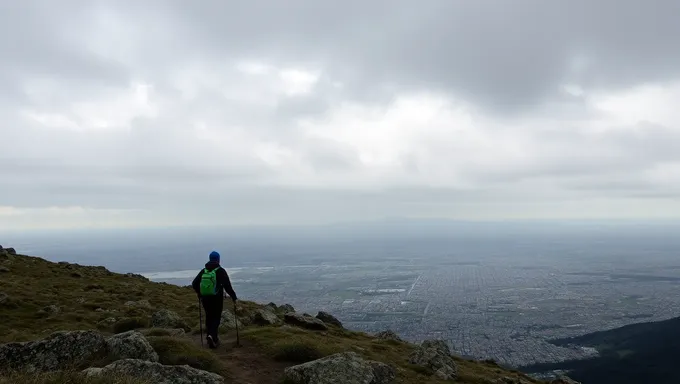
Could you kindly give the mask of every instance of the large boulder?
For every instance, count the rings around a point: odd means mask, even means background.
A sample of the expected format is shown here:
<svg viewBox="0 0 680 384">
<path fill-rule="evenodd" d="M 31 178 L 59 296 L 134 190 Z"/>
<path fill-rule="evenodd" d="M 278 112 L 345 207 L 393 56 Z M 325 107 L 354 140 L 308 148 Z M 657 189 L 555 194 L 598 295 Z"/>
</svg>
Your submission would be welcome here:
<svg viewBox="0 0 680 384">
<path fill-rule="evenodd" d="M 316 315 L 316 318 L 324 322 L 324 323 L 333 325 L 342 328 L 343 326 L 342 324 L 337 318 L 327 312 L 321 311 Z"/>
<path fill-rule="evenodd" d="M 284 314 L 284 321 L 289 324 L 312 330 L 327 330 L 328 328 L 324 322 L 316 318 L 312 317 L 308 315 L 306 316 L 302 314 L 291 312 Z"/>
<path fill-rule="evenodd" d="M 0 345 L 0 370 L 19 370 L 32 373 L 37 372 L 44 372 L 82 367 L 106 355 L 107 351 L 107 344 L 103 335 L 93 331 L 61 331 L 52 334 L 46 338 L 41 340 L 19 343 L 12 343 Z"/>
<path fill-rule="evenodd" d="M 145 337 L 139 331 L 130 331 L 118 334 L 117 334 L 106 339 L 107 349 L 109 356 L 115 360 L 126 359 L 137 359 L 155 362 L 159 362 L 159 357 L 158 355 Z"/>
<path fill-rule="evenodd" d="M 292 384 L 390 384 L 395 382 L 396 373 L 394 368 L 384 363 L 364 359 L 354 352 L 344 352 L 323 358 L 287 368 L 284 372 L 284 382 Z"/>
<path fill-rule="evenodd" d="M 10 255 L 15 255 L 17 254 L 15 249 L 13 248 L 4 248 L 5 253 L 9 254 Z"/>
<path fill-rule="evenodd" d="M 224 310 L 221 315 L 220 329 L 224 331 L 235 329 L 238 322 L 238 327 L 242 329 L 242 323 L 235 315 L 235 314 L 228 310 Z"/>
<path fill-rule="evenodd" d="M 374 335 L 376 338 L 384 340 L 388 340 L 399 341 L 399 342 L 404 341 L 393 331 L 388 329 L 388 330 L 383 331 L 379 332 Z"/>
<path fill-rule="evenodd" d="M 251 323 L 257 325 L 275 325 L 281 322 L 280 318 L 267 306 L 263 309 L 258 309 L 252 314 Z"/>
<path fill-rule="evenodd" d="M 175 312 L 166 309 L 162 309 L 154 313 L 151 318 L 151 323 L 152 327 L 167 328 L 181 328 L 186 331 L 190 331 L 190 327 L 188 327 L 185 321 Z"/>
<path fill-rule="evenodd" d="M 88 377 L 105 377 L 128 376 L 140 379 L 149 384 L 223 384 L 225 379 L 214 373 L 209 372 L 193 368 L 186 365 L 164 365 L 157 363 L 143 360 L 127 359 L 116 361 L 102 368 L 88 368 L 82 372 Z"/>
<path fill-rule="evenodd" d="M 435 377 L 445 380 L 454 380 L 457 376 L 457 368 L 451 356 L 450 349 L 444 340 L 425 340 L 409 357 L 409 363 L 425 367 L 431 370 Z"/>
</svg>

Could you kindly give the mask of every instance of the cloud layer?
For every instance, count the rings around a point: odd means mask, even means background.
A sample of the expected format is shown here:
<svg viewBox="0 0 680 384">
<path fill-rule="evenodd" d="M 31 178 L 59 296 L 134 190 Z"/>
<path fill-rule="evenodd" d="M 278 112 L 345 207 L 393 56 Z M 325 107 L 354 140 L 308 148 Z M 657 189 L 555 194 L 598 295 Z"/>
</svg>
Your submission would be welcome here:
<svg viewBox="0 0 680 384">
<path fill-rule="evenodd" d="M 236 5 L 221 1 L 77 1 L 0 3 L 0 143 L 0 228 L 203 224 L 316 223 L 401 216 L 473 219 L 542 218 L 643 218 L 680 217 L 680 51 L 676 50 L 680 4 L 676 1 L 629 1 L 511 2 L 434 0 L 421 4 L 411 1 L 254 1 Z"/>
</svg>

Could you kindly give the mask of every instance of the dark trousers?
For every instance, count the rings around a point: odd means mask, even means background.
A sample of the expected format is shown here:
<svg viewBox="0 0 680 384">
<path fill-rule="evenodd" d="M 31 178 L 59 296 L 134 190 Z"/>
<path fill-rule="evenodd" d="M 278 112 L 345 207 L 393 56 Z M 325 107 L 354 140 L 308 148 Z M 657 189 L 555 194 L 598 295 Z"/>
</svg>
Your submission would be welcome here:
<svg viewBox="0 0 680 384">
<path fill-rule="evenodd" d="M 210 335 L 216 342 L 218 339 L 218 331 L 221 319 L 221 315 L 223 310 L 223 297 L 218 295 L 214 296 L 210 296 L 202 297 L 202 302 L 205 312 L 205 326 L 207 335 Z"/>
</svg>

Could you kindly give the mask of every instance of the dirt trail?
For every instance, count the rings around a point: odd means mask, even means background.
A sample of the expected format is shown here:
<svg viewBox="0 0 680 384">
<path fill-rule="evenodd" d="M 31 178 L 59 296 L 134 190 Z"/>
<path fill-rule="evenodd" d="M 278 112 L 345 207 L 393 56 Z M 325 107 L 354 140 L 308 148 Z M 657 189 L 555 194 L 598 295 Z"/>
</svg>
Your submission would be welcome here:
<svg viewBox="0 0 680 384">
<path fill-rule="evenodd" d="M 276 362 L 266 355 L 254 345 L 245 340 L 240 339 L 240 347 L 236 347 L 236 340 L 235 335 L 229 335 L 229 337 L 224 337 L 220 340 L 222 344 L 217 348 L 212 350 L 227 367 L 231 375 L 228 382 L 236 384 L 279 384 L 285 368 L 290 365 L 284 363 Z M 197 345 L 201 346 L 201 340 L 200 335 L 192 335 L 192 339 Z M 203 347 L 208 349 L 207 344 Z"/>
</svg>

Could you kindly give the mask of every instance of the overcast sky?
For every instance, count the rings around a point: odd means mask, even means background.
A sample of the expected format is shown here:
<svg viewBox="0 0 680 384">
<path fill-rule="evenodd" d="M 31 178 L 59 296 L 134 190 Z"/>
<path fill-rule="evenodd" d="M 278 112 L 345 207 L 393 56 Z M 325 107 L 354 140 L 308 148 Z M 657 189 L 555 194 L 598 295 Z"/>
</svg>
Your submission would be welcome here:
<svg viewBox="0 0 680 384">
<path fill-rule="evenodd" d="M 0 228 L 187 225 L 202 224 L 308 224 L 399 217 L 431 217 L 461 219 L 680 218 L 680 2 L 676 0 L 463 1 L 451 0 L 305 0 L 193 1 L 0 0 Z"/>
</svg>

